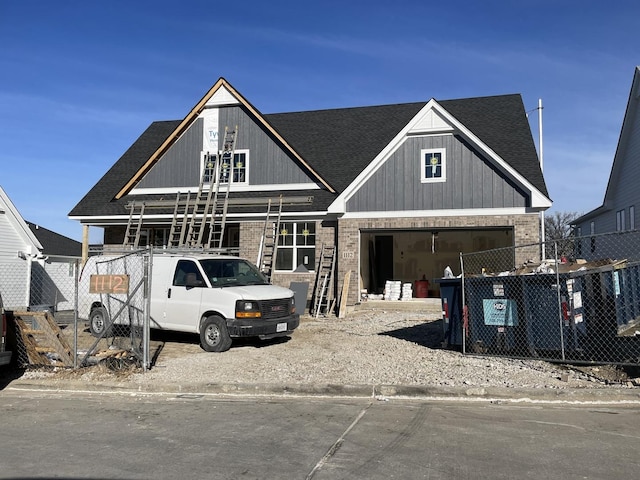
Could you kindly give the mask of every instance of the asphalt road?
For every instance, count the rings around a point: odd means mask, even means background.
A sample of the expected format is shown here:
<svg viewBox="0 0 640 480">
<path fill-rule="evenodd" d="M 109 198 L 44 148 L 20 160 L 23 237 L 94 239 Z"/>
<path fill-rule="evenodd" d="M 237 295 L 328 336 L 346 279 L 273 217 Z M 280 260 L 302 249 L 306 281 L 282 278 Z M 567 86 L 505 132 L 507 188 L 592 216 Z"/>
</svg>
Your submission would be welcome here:
<svg viewBox="0 0 640 480">
<path fill-rule="evenodd" d="M 135 479 L 463 479 L 636 479 L 640 468 L 640 417 L 637 405 L 526 405 L 391 399 L 387 401 L 369 399 L 220 397 L 196 394 L 168 395 L 51 392 L 8 389 L 0 391 L 0 478 Z"/>
</svg>

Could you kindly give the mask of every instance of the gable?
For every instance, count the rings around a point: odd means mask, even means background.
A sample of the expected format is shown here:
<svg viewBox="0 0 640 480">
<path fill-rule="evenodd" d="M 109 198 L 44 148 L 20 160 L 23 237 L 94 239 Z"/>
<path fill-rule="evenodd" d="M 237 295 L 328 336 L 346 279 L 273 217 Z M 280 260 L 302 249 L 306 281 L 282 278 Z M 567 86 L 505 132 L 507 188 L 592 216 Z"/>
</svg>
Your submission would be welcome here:
<svg viewBox="0 0 640 480">
<path fill-rule="evenodd" d="M 26 223 L 4 190 L 0 186 L 0 237 L 3 241 L 0 241 L 0 261 L 8 259 L 13 260 L 18 258 L 18 252 L 22 252 L 26 255 L 37 255 L 42 246 L 38 240 L 29 229 Z"/>
<path fill-rule="evenodd" d="M 189 127 L 158 160 L 132 190 L 130 194 L 148 194 L 175 193 L 180 190 L 196 191 L 201 178 L 205 155 L 212 152 L 218 152 L 222 147 L 225 128 L 237 129 L 235 152 L 244 156 L 246 172 L 246 182 L 231 185 L 231 192 L 271 189 L 286 190 L 319 188 L 318 183 L 305 167 L 273 138 L 261 123 L 255 121 L 254 117 L 237 103 L 233 105 L 213 106 L 205 108 Z"/>
<path fill-rule="evenodd" d="M 508 95 L 441 102 L 431 100 L 410 120 L 341 194 L 330 208 L 333 213 L 370 210 L 373 203 L 385 211 L 409 209 L 508 208 L 514 207 L 547 208 L 551 205 L 520 96 Z M 454 177 L 439 184 L 418 184 L 420 177 L 420 150 L 434 148 L 433 140 L 439 137 L 451 151 L 449 166 L 453 167 Z M 385 193 L 389 201 L 383 200 Z"/>
<path fill-rule="evenodd" d="M 211 142 L 211 132 L 210 128 L 216 124 L 216 119 L 211 119 L 213 110 L 206 111 L 205 108 L 219 105 L 236 104 L 241 105 L 250 116 L 257 122 L 262 123 L 264 127 L 274 138 L 285 149 L 314 177 L 317 182 L 329 190 L 334 191 L 306 162 L 286 141 L 283 137 L 266 122 L 262 114 L 245 99 L 224 79 L 220 78 L 193 108 L 188 114 L 145 162 L 142 166 L 118 192 L 114 198 L 120 199 L 131 191 L 159 160 L 173 145 L 199 118 L 203 118 L 207 132 L 206 140 L 212 148 L 215 142 Z"/>
<path fill-rule="evenodd" d="M 415 135 L 409 136 L 381 165 L 346 202 L 346 212 L 378 212 L 460 210 L 488 208 L 499 209 L 526 208 L 528 204 L 528 197 L 525 191 L 508 178 L 491 162 L 484 157 L 478 150 L 458 135 L 450 134 Z M 445 154 L 446 170 L 445 181 L 429 183 L 422 179 L 421 169 L 426 167 L 420 156 L 425 152 L 441 151 Z"/>
</svg>

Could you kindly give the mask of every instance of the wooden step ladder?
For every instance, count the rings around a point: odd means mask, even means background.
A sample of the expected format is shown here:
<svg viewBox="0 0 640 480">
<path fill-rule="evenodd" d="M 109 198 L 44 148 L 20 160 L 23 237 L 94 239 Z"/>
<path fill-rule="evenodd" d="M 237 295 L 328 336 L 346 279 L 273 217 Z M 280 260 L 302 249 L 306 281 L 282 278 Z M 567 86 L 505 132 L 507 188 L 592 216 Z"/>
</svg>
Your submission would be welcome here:
<svg viewBox="0 0 640 480">
<path fill-rule="evenodd" d="M 277 209 L 272 212 L 273 200 L 269 198 L 267 206 L 267 211 L 264 224 L 259 251 L 257 264 L 260 270 L 267 278 L 270 282 L 275 265 L 277 254 L 278 241 L 280 233 L 280 228 L 283 199 L 281 194 L 277 203 Z"/>
<path fill-rule="evenodd" d="M 319 315 L 327 316 L 333 311 L 335 304 L 335 298 L 333 292 L 333 288 L 335 269 L 335 256 L 336 250 L 335 246 L 326 246 L 322 244 L 321 252 L 316 271 L 316 277 L 314 289 L 313 304 L 313 314 L 317 319 Z"/>
<path fill-rule="evenodd" d="M 123 247 L 138 248 L 139 245 L 141 228 L 143 224 L 143 219 L 145 207 L 145 202 L 139 202 L 133 201 L 126 207 L 130 209 L 130 214 L 123 241 Z"/>
<path fill-rule="evenodd" d="M 53 316 L 48 311 L 13 311 L 13 315 L 17 336 L 17 341 L 21 343 L 26 354 L 24 361 L 30 365 L 45 366 L 62 365 L 66 367 L 73 367 L 75 355 L 69 343 L 62 333 Z"/>
</svg>

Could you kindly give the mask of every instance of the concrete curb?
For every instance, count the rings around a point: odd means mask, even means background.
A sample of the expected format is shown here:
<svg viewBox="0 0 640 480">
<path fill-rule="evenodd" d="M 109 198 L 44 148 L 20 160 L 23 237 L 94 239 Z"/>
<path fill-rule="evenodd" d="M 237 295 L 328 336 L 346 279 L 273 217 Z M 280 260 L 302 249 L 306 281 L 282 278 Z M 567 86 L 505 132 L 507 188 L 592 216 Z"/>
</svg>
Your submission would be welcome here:
<svg viewBox="0 0 640 480">
<path fill-rule="evenodd" d="M 640 404 L 640 388 L 625 389 L 612 387 L 587 389 L 553 389 L 547 388 L 529 389 L 483 387 L 455 387 L 392 385 L 343 385 L 321 384 L 316 385 L 298 384 L 285 385 L 281 384 L 151 384 L 145 385 L 126 382 L 100 382 L 92 383 L 76 380 L 16 379 L 7 384 L 5 388 L 9 390 L 44 390 L 54 392 L 76 392 L 138 394 L 176 394 L 235 396 L 308 397 L 374 398 L 379 400 L 400 399 L 528 403 L 609 403 Z"/>
</svg>

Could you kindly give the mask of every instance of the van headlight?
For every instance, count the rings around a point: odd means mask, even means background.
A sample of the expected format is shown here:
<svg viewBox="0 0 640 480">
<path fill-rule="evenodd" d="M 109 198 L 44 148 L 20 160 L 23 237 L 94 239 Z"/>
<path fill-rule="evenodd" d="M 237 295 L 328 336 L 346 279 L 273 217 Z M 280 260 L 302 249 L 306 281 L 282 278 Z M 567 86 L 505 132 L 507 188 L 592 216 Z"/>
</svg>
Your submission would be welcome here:
<svg viewBox="0 0 640 480">
<path fill-rule="evenodd" d="M 290 314 L 295 314 L 296 310 L 295 301 L 295 297 L 291 297 L 290 306 Z"/>
<path fill-rule="evenodd" d="M 260 308 L 258 302 L 254 301 L 238 300 L 236 303 L 236 309 L 235 314 L 236 318 L 261 318 L 261 313 Z"/>
</svg>

